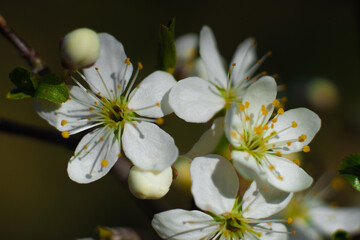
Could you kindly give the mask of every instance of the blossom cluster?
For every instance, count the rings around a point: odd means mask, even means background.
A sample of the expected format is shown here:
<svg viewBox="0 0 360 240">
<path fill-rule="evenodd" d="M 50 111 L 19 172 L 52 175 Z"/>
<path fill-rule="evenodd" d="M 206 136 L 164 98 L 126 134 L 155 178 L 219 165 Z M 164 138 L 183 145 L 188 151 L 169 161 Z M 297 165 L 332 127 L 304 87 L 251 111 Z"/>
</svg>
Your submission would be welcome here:
<svg viewBox="0 0 360 240">
<path fill-rule="evenodd" d="M 285 111 L 283 101 L 277 96 L 278 88 L 275 78 L 264 73 L 256 74 L 260 65 L 271 53 L 257 59 L 255 39 L 248 38 L 238 46 L 228 68 L 224 68 L 224 61 L 218 50 L 214 35 L 210 27 L 204 26 L 198 38 L 195 34 L 185 36 L 177 41 L 178 64 L 174 74 L 162 71 L 155 71 L 135 86 L 138 75 L 143 66 L 138 62 L 136 71 L 125 53 L 123 45 L 112 36 L 105 33 L 98 34 L 99 50 L 91 51 L 91 59 L 79 57 L 80 65 L 73 63 L 66 46 L 76 47 L 67 42 L 70 37 L 64 39 L 65 62 L 68 66 L 89 67 L 83 69 L 83 73 L 73 67 L 69 74 L 76 86 L 69 86 L 71 96 L 64 104 L 55 104 L 43 101 L 35 101 L 35 108 L 41 117 L 59 130 L 64 138 L 87 130 L 68 163 L 68 174 L 71 179 L 79 183 L 90 183 L 106 175 L 119 158 L 125 155 L 133 165 L 129 177 L 130 191 L 139 198 L 160 198 L 168 192 L 173 177 L 172 166 L 180 154 L 173 138 L 158 126 L 163 123 L 165 115 L 173 113 L 187 122 L 198 123 L 213 122 L 212 126 L 199 140 L 189 152 L 182 156 L 192 160 L 190 169 L 192 184 L 191 191 L 198 210 L 191 211 L 176 209 L 156 214 L 151 224 L 161 238 L 168 239 L 263 239 L 288 239 L 289 234 L 297 234 L 285 225 L 293 222 L 308 235 L 312 220 L 326 235 L 340 228 L 353 232 L 359 231 L 360 214 L 352 215 L 351 221 L 346 220 L 352 211 L 360 212 L 358 208 L 350 210 L 334 210 L 319 204 L 302 203 L 296 207 L 303 206 L 302 211 L 294 211 L 284 218 L 270 218 L 295 201 L 294 194 L 310 187 L 314 179 L 300 167 L 299 163 L 288 158 L 288 154 L 310 151 L 309 144 L 320 129 L 321 121 L 317 114 L 307 108 L 298 108 Z M 213 153 L 224 135 L 231 153 L 225 157 Z M 240 178 L 252 181 L 247 191 L 241 195 Z M 320 239 L 321 233 L 317 233 L 299 239 Z M 92 39 L 90 46 L 96 45 L 97 41 Z M 199 58 L 196 53 L 199 47 Z"/>
</svg>

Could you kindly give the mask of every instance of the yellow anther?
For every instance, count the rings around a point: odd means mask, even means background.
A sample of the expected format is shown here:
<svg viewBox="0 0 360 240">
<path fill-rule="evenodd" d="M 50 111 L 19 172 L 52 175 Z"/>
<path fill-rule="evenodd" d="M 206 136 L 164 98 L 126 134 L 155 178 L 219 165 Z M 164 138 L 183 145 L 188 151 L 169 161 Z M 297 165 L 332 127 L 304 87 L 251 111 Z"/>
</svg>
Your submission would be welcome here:
<svg viewBox="0 0 360 240">
<path fill-rule="evenodd" d="M 100 69 L 97 67 L 95 67 L 95 70 L 98 71 Z"/>
<path fill-rule="evenodd" d="M 121 85 L 117 85 L 117 89 L 121 90 L 119 89 L 121 89 Z"/>
<path fill-rule="evenodd" d="M 135 127 L 138 125 L 134 122 L 130 123 Z"/>
<path fill-rule="evenodd" d="M 86 118 L 90 121 L 92 118 L 90 117 Z"/>
<path fill-rule="evenodd" d="M 284 178 L 280 175 L 278 175 L 277 178 L 282 181 Z"/>
<path fill-rule="evenodd" d="M 306 140 L 307 136 L 304 134 L 302 134 L 302 135 L 298 137 L 298 141 L 300 142 L 304 142 Z"/>
<path fill-rule="evenodd" d="M 278 122 L 277 121 L 277 118 L 273 118 L 271 121 L 274 123 Z"/>
<path fill-rule="evenodd" d="M 104 137 L 100 137 L 100 141 L 104 141 Z"/>
<path fill-rule="evenodd" d="M 292 128 L 295 128 L 299 125 L 294 121 L 292 121 L 292 126 L 291 124 Z"/>
<path fill-rule="evenodd" d="M 234 138 L 238 138 L 238 135 L 236 131 L 234 130 L 232 131 L 231 132 L 231 136 Z"/>
<path fill-rule="evenodd" d="M 126 58 L 124 62 L 126 63 L 124 64 L 130 65 L 130 58 Z"/>
<path fill-rule="evenodd" d="M 110 92 L 113 93 L 113 91 L 114 90 L 110 89 Z"/>
<path fill-rule="evenodd" d="M 256 232 L 256 235 L 259 237 L 263 236 L 262 235 L 262 233 L 260 232 Z"/>
<path fill-rule="evenodd" d="M 283 102 L 287 102 L 288 100 L 288 98 L 284 96 L 285 97 L 282 97 L 281 101 Z"/>
<path fill-rule="evenodd" d="M 235 67 L 236 65 L 236 63 L 232 63 L 232 66 Z"/>
<path fill-rule="evenodd" d="M 268 51 L 267 53 L 267 57 L 268 56 L 272 55 L 272 51 Z"/>
<path fill-rule="evenodd" d="M 245 106 L 242 104 L 239 105 L 239 110 L 242 111 L 246 110 L 245 109 Z"/>
<path fill-rule="evenodd" d="M 282 156 L 281 152 L 279 151 L 275 151 L 275 154 L 280 157 Z"/>
<path fill-rule="evenodd" d="M 89 110 L 92 111 L 95 109 L 93 107 L 89 107 Z"/>
<path fill-rule="evenodd" d="M 97 95 L 100 96 L 101 96 L 101 92 L 98 92 Z"/>
<path fill-rule="evenodd" d="M 264 71 L 261 73 L 263 76 L 268 74 L 267 73 L 266 71 L 265 71 Z"/>
<path fill-rule="evenodd" d="M 268 189 L 268 187 L 267 186 L 263 186 L 262 189 L 263 191 L 267 191 Z"/>
<path fill-rule="evenodd" d="M 250 80 L 250 76 L 248 76 L 247 75 L 246 80 Z"/>
<path fill-rule="evenodd" d="M 164 124 L 164 119 L 162 118 L 157 118 L 156 120 L 156 124 L 160 125 Z"/>
<path fill-rule="evenodd" d="M 99 103 L 96 101 L 93 103 L 96 105 Z"/>
<path fill-rule="evenodd" d="M 70 137 L 68 136 L 70 136 L 68 131 L 65 131 L 61 133 L 62 137 L 66 139 Z"/>
<path fill-rule="evenodd" d="M 277 134 L 277 132 L 275 131 L 273 131 L 269 134 L 272 136 L 278 135 Z"/>
<path fill-rule="evenodd" d="M 68 100 L 72 100 L 71 96 L 70 98 L 69 96 Z"/>
<path fill-rule="evenodd" d="M 283 108 L 279 108 L 277 113 L 280 115 L 282 115 L 284 113 L 284 109 Z"/>
<path fill-rule="evenodd" d="M 245 116 L 245 121 L 250 121 L 251 119 L 252 118 L 248 115 Z"/>
<path fill-rule="evenodd" d="M 270 165 L 268 166 L 269 170 L 273 171 L 275 168 L 273 165 Z"/>
<path fill-rule="evenodd" d="M 263 129 L 261 125 L 257 125 L 259 126 L 254 127 L 254 130 L 257 135 L 261 135 L 263 133 Z"/>
<path fill-rule="evenodd" d="M 330 185 L 333 189 L 338 191 L 343 189 L 345 185 L 344 181 L 342 181 L 344 180 L 338 177 L 335 178 L 334 177 L 331 181 Z"/>
<path fill-rule="evenodd" d="M 90 90 L 86 89 L 86 93 L 89 93 L 89 91 Z"/>
<path fill-rule="evenodd" d="M 66 120 L 62 120 L 61 122 L 61 126 L 63 126 L 67 124 L 67 121 Z"/>
<path fill-rule="evenodd" d="M 293 142 L 289 141 L 285 144 L 287 144 L 287 146 L 291 146 L 291 143 Z"/>
<path fill-rule="evenodd" d="M 101 163 L 102 167 L 106 167 L 109 163 L 106 159 L 103 159 Z"/>
<path fill-rule="evenodd" d="M 305 152 L 309 152 L 310 151 L 310 147 L 307 145 L 305 146 L 303 146 L 303 151 Z"/>
<path fill-rule="evenodd" d="M 300 160 L 298 159 L 293 159 L 292 162 L 293 162 L 297 165 L 300 166 L 301 164 Z"/>
<path fill-rule="evenodd" d="M 268 130 L 269 129 L 268 125 L 264 125 L 263 128 L 264 130 Z"/>
<path fill-rule="evenodd" d="M 274 128 L 274 124 L 272 122 L 271 127 L 272 128 Z"/>
<path fill-rule="evenodd" d="M 257 64 L 261 64 L 262 62 L 263 61 L 259 60 L 258 59 Z"/>
<path fill-rule="evenodd" d="M 292 235 L 295 235 L 296 233 L 296 231 L 294 229 L 292 232 Z"/>
<path fill-rule="evenodd" d="M 245 101 L 245 108 L 249 108 L 250 104 L 248 101 Z"/>
<path fill-rule="evenodd" d="M 280 103 L 277 99 L 275 99 L 272 104 L 273 104 L 273 106 L 277 107 Z"/>
<path fill-rule="evenodd" d="M 88 146 L 86 145 L 84 145 L 84 149 L 87 150 L 88 148 Z"/>
<path fill-rule="evenodd" d="M 231 69 L 228 69 L 228 73 L 231 73 Z"/>
<path fill-rule="evenodd" d="M 158 107 L 162 106 L 161 105 L 159 102 L 157 102 L 154 104 Z"/>
<path fill-rule="evenodd" d="M 138 62 L 138 66 L 139 70 L 143 69 L 143 66 L 141 62 Z"/>
<path fill-rule="evenodd" d="M 267 223 L 270 227 L 272 224 L 272 222 L 267 222 Z"/>
<path fill-rule="evenodd" d="M 287 223 L 290 224 L 293 222 L 293 218 L 288 218 Z"/>
</svg>

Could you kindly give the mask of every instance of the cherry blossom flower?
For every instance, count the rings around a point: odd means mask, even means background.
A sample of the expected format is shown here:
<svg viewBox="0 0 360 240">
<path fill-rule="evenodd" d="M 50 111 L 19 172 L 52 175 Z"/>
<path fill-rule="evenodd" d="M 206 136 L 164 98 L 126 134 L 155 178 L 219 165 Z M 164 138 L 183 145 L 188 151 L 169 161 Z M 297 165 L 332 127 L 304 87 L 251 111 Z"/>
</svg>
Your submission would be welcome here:
<svg viewBox="0 0 360 240">
<path fill-rule="evenodd" d="M 68 174 L 72 180 L 81 183 L 89 183 L 102 177 L 109 171 L 123 151 L 136 167 L 146 170 L 154 170 L 161 171 L 168 167 L 177 159 L 178 150 L 172 137 L 156 125 L 163 122 L 162 117 L 172 112 L 167 102 L 167 94 L 176 81 L 170 74 L 160 71 L 156 71 L 145 78 L 136 88 L 132 89 L 139 72 L 143 68 L 140 62 L 138 68 L 131 79 L 133 67 L 126 55 L 122 44 L 109 34 L 99 34 L 101 47 L 99 59 L 93 68 L 84 69 L 84 75 L 77 71 L 78 76 L 72 77 L 77 86 L 70 86 L 70 100 L 60 105 L 56 105 L 43 101 L 36 102 L 35 107 L 39 115 L 59 130 L 64 138 L 68 138 L 69 136 L 90 129 L 94 129 L 82 138 L 68 164 Z M 79 81 L 80 76 L 91 88 L 87 90 Z"/>
<path fill-rule="evenodd" d="M 276 203 L 268 203 L 257 188 L 256 182 L 253 182 L 242 198 L 238 195 L 239 187 L 239 181 L 235 170 L 229 161 L 220 156 L 214 155 L 207 155 L 207 156 L 195 158 L 191 165 L 191 175 L 193 183 L 191 190 L 196 204 L 203 212 L 197 210 L 191 211 L 177 209 L 164 212 L 155 215 L 152 222 L 152 226 L 163 239 L 185 240 L 186 239 L 229 239 L 242 239 L 246 240 L 257 239 L 265 240 L 276 239 L 287 239 L 288 232 L 285 226 L 281 223 L 288 220 L 276 219 L 264 219 L 282 210 L 288 203 L 291 199 L 292 193 L 288 194 L 286 198 Z"/>
<path fill-rule="evenodd" d="M 215 38 L 212 31 L 208 26 L 204 26 L 200 33 L 199 45 L 201 58 L 207 70 L 207 79 L 196 77 L 190 77 L 180 81 L 174 86 L 170 93 L 169 102 L 176 115 L 188 122 L 207 122 L 221 109 L 230 107 L 231 103 L 236 102 L 241 102 L 242 95 L 249 85 L 257 79 L 257 77 L 251 78 L 252 75 L 261 63 L 270 53 L 266 55 L 261 59 L 256 62 L 255 41 L 251 38 L 247 39 L 239 45 L 235 53 L 229 69 L 228 74 L 223 66 L 223 62 L 217 48 Z"/>
<path fill-rule="evenodd" d="M 313 112 L 305 108 L 300 108 L 294 109 L 284 112 L 284 108 L 279 108 L 272 118 L 275 107 L 279 107 L 279 102 L 276 98 L 277 91 L 276 82 L 272 77 L 264 76 L 249 87 L 244 96 L 242 104 L 234 104 L 225 116 L 225 133 L 233 148 L 232 155 L 232 159 L 235 166 L 239 173 L 246 178 L 252 180 L 257 179 L 264 180 L 280 190 L 290 192 L 303 190 L 311 185 L 312 179 L 305 171 L 296 164 L 282 155 L 302 151 L 307 152 L 311 150 L 308 145 L 320 128 L 321 122 L 318 116 Z"/>
</svg>

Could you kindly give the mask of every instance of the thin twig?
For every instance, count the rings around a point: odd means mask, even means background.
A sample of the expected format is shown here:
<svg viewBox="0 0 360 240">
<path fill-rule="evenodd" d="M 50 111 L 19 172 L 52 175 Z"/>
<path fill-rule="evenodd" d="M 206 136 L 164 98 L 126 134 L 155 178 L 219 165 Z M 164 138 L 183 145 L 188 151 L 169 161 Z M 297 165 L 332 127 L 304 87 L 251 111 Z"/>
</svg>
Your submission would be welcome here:
<svg viewBox="0 0 360 240">
<path fill-rule="evenodd" d="M 21 57 L 24 58 L 32 69 L 35 74 L 44 75 L 45 75 L 50 72 L 49 68 L 47 66 L 34 49 L 27 44 L 20 36 L 16 34 L 12 28 L 7 24 L 7 22 L 4 17 L 0 14 L 0 30 L 1 34 L 5 36 L 8 41 L 17 48 L 20 53 Z"/>
</svg>

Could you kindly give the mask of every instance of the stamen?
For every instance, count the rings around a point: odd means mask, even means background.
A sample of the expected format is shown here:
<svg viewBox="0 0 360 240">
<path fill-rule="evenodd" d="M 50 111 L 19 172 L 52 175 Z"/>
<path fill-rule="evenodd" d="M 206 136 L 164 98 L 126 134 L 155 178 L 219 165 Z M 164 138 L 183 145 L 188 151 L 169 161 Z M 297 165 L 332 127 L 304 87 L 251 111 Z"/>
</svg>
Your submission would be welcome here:
<svg viewBox="0 0 360 240">
<path fill-rule="evenodd" d="M 61 126 L 63 126 L 67 124 L 67 120 L 62 120 L 61 122 Z"/>
<path fill-rule="evenodd" d="M 308 145 L 304 145 L 306 146 L 303 146 L 303 151 L 306 152 L 310 152 L 310 147 Z"/>
<path fill-rule="evenodd" d="M 61 136 L 66 139 L 70 137 L 68 136 L 70 136 L 68 131 L 65 131 L 61 133 Z"/>
</svg>

